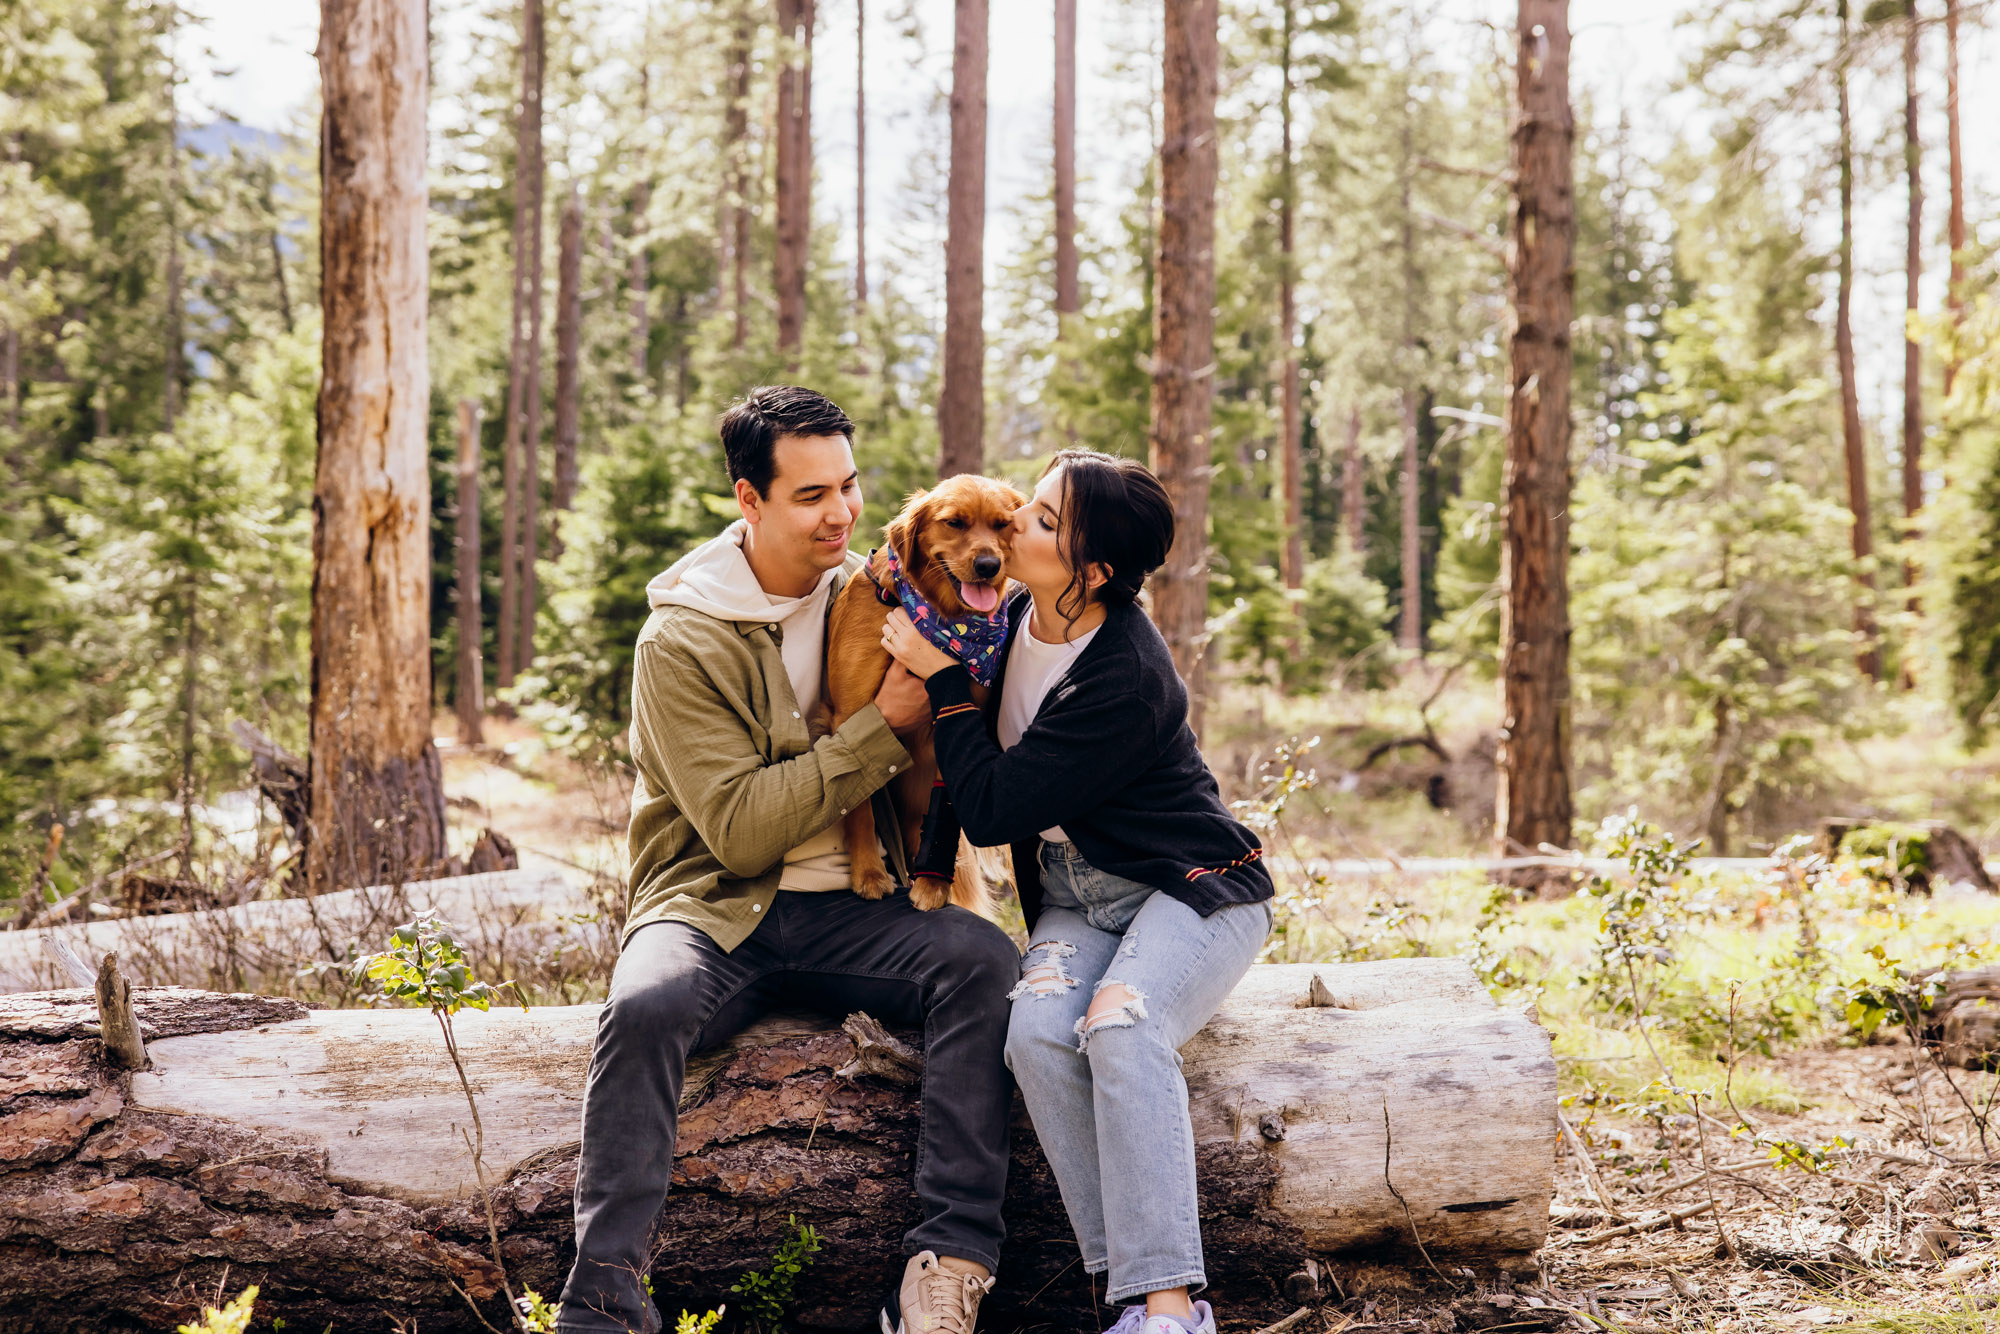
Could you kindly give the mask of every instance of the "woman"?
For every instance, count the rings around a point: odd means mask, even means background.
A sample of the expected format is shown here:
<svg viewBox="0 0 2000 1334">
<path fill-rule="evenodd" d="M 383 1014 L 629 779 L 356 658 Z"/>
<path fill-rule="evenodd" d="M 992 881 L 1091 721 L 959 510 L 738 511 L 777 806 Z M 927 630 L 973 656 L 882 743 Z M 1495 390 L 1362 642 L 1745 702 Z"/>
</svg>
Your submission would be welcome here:
<svg viewBox="0 0 2000 1334">
<path fill-rule="evenodd" d="M 1058 1182 L 1089 1272 L 1109 1274 L 1108 1301 L 1133 1303 L 1113 1328 L 1116 1334 L 1214 1334 L 1214 1311 L 1189 1295 L 1204 1285 L 1192 1127 L 1177 1049 L 1205 1024 L 1255 959 L 1269 932 L 1272 885 L 1257 837 L 1228 814 L 1186 719 L 1188 699 L 1165 643 L 1135 600 L 1147 575 L 1164 561 L 1173 540 L 1173 506 L 1159 482 L 1139 463 L 1083 449 L 1059 452 L 1015 520 L 1007 573 L 1023 587 L 1011 598 L 995 738 L 974 702 L 969 672 L 925 640 L 899 611 L 884 629 L 884 646 L 926 683 L 934 714 L 937 759 L 959 821 L 975 845 L 1010 844 L 1031 942 L 1014 1000 L 1006 1053 Z"/>
</svg>

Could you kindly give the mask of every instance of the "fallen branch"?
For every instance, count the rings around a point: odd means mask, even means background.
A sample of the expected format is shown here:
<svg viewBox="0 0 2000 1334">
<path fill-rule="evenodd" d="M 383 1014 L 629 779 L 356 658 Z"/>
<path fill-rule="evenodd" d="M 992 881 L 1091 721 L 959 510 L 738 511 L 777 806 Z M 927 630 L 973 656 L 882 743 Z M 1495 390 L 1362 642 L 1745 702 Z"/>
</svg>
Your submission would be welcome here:
<svg viewBox="0 0 2000 1334">
<path fill-rule="evenodd" d="M 130 984 L 119 972 L 116 952 L 106 952 L 102 957 L 95 980 L 95 991 L 101 1039 L 105 1049 L 115 1063 L 129 1070 L 141 1070 L 147 1065 L 147 1054 L 132 1001 Z"/>
<path fill-rule="evenodd" d="M 1639 1221 L 1585 1236 L 1569 1244 L 1575 1247 L 1587 1247 L 1623 1237 L 1643 1234 L 1669 1226 L 1676 1226 L 1689 1219 L 1709 1212 L 1715 1208 L 1713 1202 L 1706 1201 L 1687 1209 L 1666 1213 L 1655 1218 Z"/>
</svg>

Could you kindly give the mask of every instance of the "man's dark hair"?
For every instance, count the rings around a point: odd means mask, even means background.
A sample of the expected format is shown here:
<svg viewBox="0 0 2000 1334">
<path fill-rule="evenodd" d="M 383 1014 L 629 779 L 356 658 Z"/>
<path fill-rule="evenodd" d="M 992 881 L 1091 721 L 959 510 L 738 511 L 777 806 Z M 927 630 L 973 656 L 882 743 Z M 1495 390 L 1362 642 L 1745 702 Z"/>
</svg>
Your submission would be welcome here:
<svg viewBox="0 0 2000 1334">
<path fill-rule="evenodd" d="M 852 444 L 854 424 L 838 406 L 819 392 L 796 386 L 761 386 L 753 389 L 721 416 L 719 430 L 730 480 L 748 480 L 760 497 L 767 497 L 775 471 L 774 444 L 782 436 L 818 437 L 841 434 Z"/>
</svg>

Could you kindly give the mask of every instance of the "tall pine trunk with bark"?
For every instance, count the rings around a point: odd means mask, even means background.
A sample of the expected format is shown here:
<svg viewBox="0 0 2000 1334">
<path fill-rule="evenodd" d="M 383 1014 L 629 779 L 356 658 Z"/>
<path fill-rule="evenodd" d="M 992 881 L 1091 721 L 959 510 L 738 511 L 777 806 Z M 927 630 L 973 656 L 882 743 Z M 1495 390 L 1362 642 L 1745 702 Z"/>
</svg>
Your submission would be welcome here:
<svg viewBox="0 0 2000 1334">
<path fill-rule="evenodd" d="M 1904 156 L 1908 195 L 1906 243 L 1906 309 L 1904 361 L 1902 495 L 1907 537 L 1914 538 L 1923 501 L 1922 464 L 1923 428 L 1921 347 L 1907 323 L 1917 313 L 1922 269 L 1922 201 L 1918 90 L 1919 30 L 1914 0 L 1909 0 L 1904 22 L 1903 47 L 1905 83 L 1904 130 Z M 1915 562 L 1905 559 L 1905 584 L 1913 587 L 1916 581 Z M 1912 590 L 1907 603 L 1912 611 L 1917 610 L 1917 598 Z"/>
<path fill-rule="evenodd" d="M 801 349 L 806 305 L 806 272 L 810 239 L 810 184 L 812 161 L 810 119 L 811 97 L 811 57 L 816 0 L 776 0 L 781 54 L 776 123 L 777 149 L 776 180 L 777 206 L 774 274 L 777 314 L 777 346 L 788 367 L 796 369 Z"/>
<path fill-rule="evenodd" d="M 1415 110 L 1414 91 L 1409 82 L 1416 77 L 1412 59 L 1403 92 L 1399 171 L 1403 370 L 1404 382 L 1398 394 L 1403 446 L 1399 476 L 1400 515 L 1399 538 L 1401 601 L 1398 629 L 1398 645 L 1413 656 L 1422 652 L 1421 461 L 1417 414 L 1418 390 L 1414 382 L 1418 359 L 1417 308 L 1418 277 L 1415 260 L 1413 185 L 1417 167 L 1413 139 Z"/>
<path fill-rule="evenodd" d="M 578 483 L 578 452 L 580 433 L 580 338 L 582 311 L 581 265 L 582 257 L 583 211 L 578 189 L 573 184 L 560 221 L 556 342 L 556 372 L 551 540 L 551 552 L 560 555 L 561 545 L 556 516 L 572 507 Z"/>
<path fill-rule="evenodd" d="M 1076 0 L 1055 0 L 1054 13 L 1055 46 L 1054 65 L 1053 127 L 1055 238 L 1055 309 L 1060 320 L 1080 312 L 1079 261 L 1076 239 L 1076 172 L 1075 168 L 1076 114 Z"/>
<path fill-rule="evenodd" d="M 165 269 L 164 365 L 162 409 L 164 431 L 173 431 L 180 412 L 182 383 L 185 374 L 184 355 L 184 276 L 179 234 L 181 182 L 180 123 L 178 116 L 179 65 L 175 53 L 179 23 L 179 5 L 168 5 L 164 37 L 169 56 L 166 91 L 167 113 L 167 166 L 163 203 L 167 247 Z"/>
<path fill-rule="evenodd" d="M 479 407 L 473 399 L 459 399 L 457 410 L 455 561 L 455 605 L 458 641 L 456 657 L 455 708 L 460 745 L 471 746 L 483 744 L 483 686 L 481 590 L 481 546 L 479 474 Z"/>
<path fill-rule="evenodd" d="M 312 675 L 304 864 L 308 887 L 315 892 L 424 875 L 447 856 L 441 772 L 431 733 L 429 486 L 427 443 L 426 39 L 423 9 L 393 0 L 322 0 L 319 57 L 322 84 L 321 189 L 322 374 L 318 399 L 311 641 Z"/>
<path fill-rule="evenodd" d="M 868 300 L 866 222 L 867 210 L 866 23 L 866 0 L 856 0 L 856 107 L 855 112 L 856 158 L 855 236 L 856 246 L 855 301 L 857 311 L 865 310 Z"/>
<path fill-rule="evenodd" d="M 1947 304 L 1954 330 L 1962 323 L 1964 310 L 1964 253 L 1967 241 L 1965 220 L 1963 162 L 1960 130 L 1958 41 L 1959 25 L 1958 0 L 1945 0 L 1946 65 L 1947 85 L 1946 102 L 1949 187 L 1948 242 L 1951 250 Z M 1952 392 L 1958 368 L 1955 353 L 1944 367 L 1944 392 L 1948 397 Z"/>
<path fill-rule="evenodd" d="M 1856 663 L 1871 680 L 1880 680 L 1881 666 L 1872 601 L 1876 583 L 1872 569 L 1873 541 L 1864 433 L 1860 412 L 1851 316 L 1854 279 L 1853 222 L 1854 167 L 1849 82 L 1850 32 L 1848 0 L 1837 0 L 1839 48 L 1835 68 L 1838 124 L 1837 158 L 1840 229 L 1835 341 L 1840 384 L 1844 455 L 1849 507 L 1852 519 L 1851 542 L 1859 587 L 1852 620 L 1859 643 Z"/>
<path fill-rule="evenodd" d="M 517 118 L 512 244 L 513 258 L 507 404 L 503 441 L 503 504 L 501 520 L 501 594 L 498 617 L 496 679 L 500 687 L 512 686 L 517 666 L 517 620 L 522 602 L 520 545 L 525 492 L 532 483 L 533 472 L 524 469 L 524 447 L 539 355 L 539 251 L 542 184 L 542 96 L 545 25 L 543 0 L 523 0 L 521 48 L 521 92 Z"/>
<path fill-rule="evenodd" d="M 1354 403 L 1350 408 L 1342 461 L 1341 500 L 1342 506 L 1341 539 L 1356 559 L 1365 559 L 1367 547 L 1365 529 L 1365 474 L 1361 448 L 1362 418 L 1360 406 Z"/>
<path fill-rule="evenodd" d="M 1281 567 L 1285 588 L 1297 590 L 1303 587 L 1304 544 L 1302 506 L 1302 415 L 1300 397 L 1300 359 L 1295 343 L 1297 337 L 1295 243 L 1296 183 L 1293 155 L 1292 65 L 1296 0 L 1282 0 L 1279 107 L 1280 115 L 1279 248 L 1279 336 L 1283 359 L 1281 370 L 1281 466 L 1285 532 Z"/>
<path fill-rule="evenodd" d="M 628 204 L 630 235 L 627 263 L 627 293 L 630 306 L 630 371 L 633 382 L 643 392 L 650 387 L 649 369 L 651 336 L 649 293 L 650 267 L 648 249 L 652 187 L 649 153 L 641 146 L 641 165 L 630 188 Z M 650 129 L 650 65 L 646 62 L 651 53 L 653 36 L 652 11 L 649 3 L 639 73 L 639 110 L 642 133 Z"/>
<path fill-rule="evenodd" d="M 1218 0 L 1166 0 L 1163 42 L 1158 241 L 1155 262 L 1154 351 L 1150 403 L 1149 448 L 1151 466 L 1173 501 L 1177 529 L 1166 563 L 1154 578 L 1154 615 L 1189 693 L 1192 724 L 1200 730 L 1203 706 L 1208 576 L 1207 535 L 1212 446 L 1215 276 L 1215 210 L 1218 162 L 1215 110 L 1218 74 Z"/>
<path fill-rule="evenodd" d="M 984 462 L 983 319 L 983 279 L 988 39 L 988 0 L 956 0 L 953 79 L 950 101 L 950 164 L 947 190 L 946 299 L 942 377 L 938 413 L 941 447 L 938 468 L 940 478 L 981 470 Z"/>
<path fill-rule="evenodd" d="M 748 110 L 754 25 L 745 0 L 738 0 L 728 57 L 729 71 L 728 99 L 724 116 L 724 148 L 729 180 L 723 232 L 727 249 L 732 319 L 731 350 L 743 351 L 748 338 L 748 260 L 750 243 Z"/>
<path fill-rule="evenodd" d="M 1572 819 L 1567 568 L 1569 534 L 1571 329 L 1574 297 L 1574 123 L 1569 94 L 1569 0 L 1520 0 L 1517 18 L 1516 115 L 1512 133 L 1513 203 L 1510 281 L 1514 318 L 1501 555 L 1501 677 L 1503 720 L 1498 756 L 1497 851 L 1504 856 L 1570 846 Z"/>
</svg>

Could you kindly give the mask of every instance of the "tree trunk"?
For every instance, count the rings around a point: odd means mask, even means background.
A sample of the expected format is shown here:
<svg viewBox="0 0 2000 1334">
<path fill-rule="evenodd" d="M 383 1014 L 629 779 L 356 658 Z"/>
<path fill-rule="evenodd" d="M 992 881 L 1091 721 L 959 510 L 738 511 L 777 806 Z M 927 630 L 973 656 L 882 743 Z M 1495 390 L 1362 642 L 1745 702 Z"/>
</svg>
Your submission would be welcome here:
<svg viewBox="0 0 2000 1334">
<path fill-rule="evenodd" d="M 1517 114 L 1513 134 L 1514 204 L 1511 282 L 1515 321 L 1505 478 L 1501 626 L 1503 721 L 1498 757 L 1496 851 L 1502 856 L 1570 846 L 1572 817 L 1567 580 L 1570 486 L 1570 386 L 1575 220 L 1573 204 L 1573 122 L 1568 85 L 1570 42 L 1567 0 L 1520 0 L 1518 15 Z"/>
<path fill-rule="evenodd" d="M 649 172 L 643 168 L 631 188 L 629 204 L 631 237 L 627 279 L 631 316 L 630 354 L 631 372 L 635 384 L 644 389 L 649 385 L 651 332 L 649 300 L 649 219 L 652 184 Z M 642 62 L 640 70 L 640 111 L 642 124 L 650 123 L 650 67 Z M 649 3 L 645 33 L 645 52 L 650 55 L 652 39 L 652 11 Z"/>
<path fill-rule="evenodd" d="M 1880 680 L 1881 670 L 1872 600 L 1875 582 L 1872 566 L 1873 547 L 1865 447 L 1858 397 L 1857 375 L 1851 325 L 1853 277 L 1853 149 L 1848 77 L 1849 51 L 1849 6 L 1846 0 L 1837 0 L 1840 50 L 1836 64 L 1840 230 L 1836 316 L 1836 352 L 1840 382 L 1843 443 L 1849 505 L 1852 519 L 1851 539 L 1860 590 L 1853 612 L 1853 624 L 1858 640 L 1857 665 L 1870 680 Z"/>
<path fill-rule="evenodd" d="M 1342 464 L 1342 538 L 1357 560 L 1365 559 L 1367 550 L 1365 526 L 1365 482 L 1361 443 L 1361 408 L 1351 404 Z"/>
<path fill-rule="evenodd" d="M 1285 588 L 1296 590 L 1303 587 L 1304 539 L 1302 528 L 1302 432 L 1295 290 L 1295 231 L 1296 187 L 1293 153 L 1291 63 L 1295 13 L 1295 0 L 1283 0 L 1282 41 L 1280 60 L 1280 93 L 1279 284 L 1281 367 L 1281 452 L 1285 534 L 1281 566 Z"/>
<path fill-rule="evenodd" d="M 1079 261 L 1076 240 L 1075 116 L 1076 112 L 1076 0 L 1054 0 L 1055 53 L 1053 126 L 1054 140 L 1055 275 L 1055 309 L 1060 319 L 1080 312 Z"/>
<path fill-rule="evenodd" d="M 164 372 L 163 377 L 163 430 L 172 433 L 180 413 L 182 381 L 185 371 L 183 358 L 184 326 L 183 268 L 179 234 L 179 199 L 181 192 L 181 156 L 179 150 L 178 87 L 180 79 L 176 48 L 180 17 L 178 3 L 168 4 L 165 28 L 165 43 L 169 57 L 167 76 L 167 167 L 164 204 L 167 250 L 165 270 Z"/>
<path fill-rule="evenodd" d="M 1400 561 L 1401 603 L 1398 630 L 1398 645 L 1411 654 L 1421 654 L 1423 641 L 1421 515 L 1422 468 L 1416 394 L 1406 387 L 1399 395 L 1403 443 L 1400 472 Z"/>
<path fill-rule="evenodd" d="M 537 564 L 539 553 L 541 482 L 539 459 L 543 409 L 542 374 L 544 177 L 539 115 L 535 139 L 536 168 L 532 177 L 531 226 L 529 277 L 529 336 L 527 352 L 527 396 L 522 453 L 519 594 L 515 670 L 526 671 L 534 660 L 534 631 L 538 603 Z M 538 49 L 536 66 L 541 69 L 544 52 Z M 541 108 L 538 88 L 537 111 Z"/>
<path fill-rule="evenodd" d="M 748 289 L 747 268 L 750 233 L 748 204 L 750 187 L 748 156 L 748 105 L 751 52 L 754 30 L 749 13 L 739 0 L 730 53 L 730 94 L 725 116 L 725 148 L 730 174 L 728 217 L 725 231 L 729 254 L 733 320 L 732 349 L 743 351 L 748 337 Z"/>
<path fill-rule="evenodd" d="M 456 527 L 456 584 L 457 646 L 455 700 L 460 743 L 468 747 L 483 744 L 483 686 L 481 588 L 481 545 L 479 472 L 479 408 L 475 401 L 466 397 L 457 404 L 458 445 L 456 460 L 457 502 Z"/>
<path fill-rule="evenodd" d="M 1163 37 L 1159 206 L 1149 441 L 1150 464 L 1174 502 L 1176 529 L 1168 559 L 1154 579 L 1154 614 L 1189 692 L 1191 721 L 1198 733 L 1202 720 L 1206 640 L 1208 503 L 1211 483 L 1215 276 L 1215 203 L 1218 163 L 1215 108 L 1218 72 L 1218 0 L 1166 0 Z"/>
<path fill-rule="evenodd" d="M 855 299 L 857 310 L 865 310 L 868 300 L 866 225 L 867 179 L 866 57 L 865 50 L 866 19 L 865 0 L 856 0 L 856 215 L 856 258 Z"/>
<path fill-rule="evenodd" d="M 517 128 L 512 239 L 513 261 L 507 403 L 503 443 L 503 503 L 501 529 L 501 593 L 498 619 L 496 678 L 500 687 L 512 686 L 516 670 L 517 616 L 521 604 L 519 539 L 523 488 L 522 459 L 530 393 L 529 366 L 534 359 L 530 334 L 530 308 L 539 304 L 539 283 L 531 287 L 531 255 L 538 247 L 542 163 L 541 142 L 542 62 L 545 42 L 543 0 L 523 0 L 521 50 L 522 83 Z"/>
<path fill-rule="evenodd" d="M 171 1328 L 223 1282 L 261 1284 L 260 1316 L 301 1328 L 381 1326 L 398 1317 L 439 1333 L 479 1328 L 454 1282 L 502 1321 L 478 1191 L 458 1129 L 467 1110 L 432 1016 L 420 1010 L 301 1011 L 296 1003 L 139 989 L 133 995 L 153 1067 L 123 1076 L 94 1061 L 90 1003 L 75 993 L 42 993 L 0 1001 L 0 1061 L 16 1099 L 0 1126 L 0 1205 L 11 1262 L 0 1280 L 0 1329 Z M 1461 959 L 1257 967 L 1183 1053 L 1195 1138 L 1209 1276 L 1241 1320 L 1265 1324 L 1299 1305 L 1285 1287 L 1310 1257 L 1421 1263 L 1415 1243 L 1434 1259 L 1515 1267 L 1543 1241 L 1553 1180 L 1556 1074 L 1546 1032 L 1522 1013 L 1498 1010 Z M 745 1269 L 764 1266 L 792 1216 L 820 1231 L 824 1246 L 802 1276 L 790 1319 L 802 1328 L 873 1329 L 876 1299 L 904 1261 L 897 1236 L 918 1216 L 910 1184 L 919 1113 L 911 1087 L 849 1066 L 895 1039 L 854 1020 L 845 1033 L 823 1018 L 774 1017 L 690 1063 L 674 1172 L 651 1280 L 663 1313 L 707 1310 Z M 462 1011 L 453 1026 L 485 1122 L 485 1164 L 514 1281 L 554 1295 L 570 1260 L 576 1124 L 598 1006 Z M 1000 1284 L 981 1310 L 986 1325 L 1102 1326 L 1053 1179 L 1017 1103 Z"/>
<path fill-rule="evenodd" d="M 1966 246 L 1963 171 L 1960 130 L 1958 47 L 1959 13 L 1957 0 L 1945 0 L 1947 95 L 1946 99 L 1949 191 L 1948 241 L 1951 251 L 1947 300 L 1954 331 L 1962 324 L 1964 309 L 1964 254 Z M 1950 397 L 1958 368 L 1958 359 L 1955 352 L 1944 368 L 1944 393 Z"/>
<path fill-rule="evenodd" d="M 938 414 L 941 443 L 938 471 L 940 478 L 982 470 L 984 462 L 983 307 L 988 27 L 988 0 L 956 0 L 952 93 L 950 99 L 950 162 L 948 188 L 944 348 Z"/>
<path fill-rule="evenodd" d="M 777 116 L 777 199 L 775 273 L 778 348 L 790 370 L 798 368 L 805 314 L 805 288 L 810 230 L 810 180 L 812 164 L 810 121 L 811 89 L 811 54 L 816 0 L 777 0 L 780 58 Z"/>
<path fill-rule="evenodd" d="M 323 107 L 321 157 L 322 372 L 317 414 L 309 772 L 304 867 L 312 891 L 423 876 L 447 854 L 440 768 L 431 735 L 429 487 L 426 440 L 429 383 L 425 331 L 428 294 L 425 41 L 422 9 L 388 0 L 322 0 L 320 59 Z"/>
<path fill-rule="evenodd" d="M 1906 319 L 1904 373 L 1902 488 L 1907 537 L 1915 539 L 1919 513 L 1923 505 L 1922 458 L 1923 424 L 1920 344 L 1908 329 L 1908 320 L 1917 314 L 1922 266 L 1922 195 L 1920 175 L 1921 150 L 1918 113 L 1918 21 L 1913 7 L 1904 24 L 1905 103 L 1904 125 L 1905 133 L 1904 153 L 1908 187 L 1908 210 L 1906 244 Z M 1905 584 L 1913 587 L 1916 580 L 1915 562 L 1905 559 Z M 1918 610 L 1914 591 L 1909 596 L 1910 611 Z"/>
<path fill-rule="evenodd" d="M 579 353 L 582 297 L 581 278 L 583 215 L 579 192 L 573 185 L 560 222 L 558 279 L 557 346 L 552 509 L 558 513 L 571 509 L 577 487 L 580 420 L 580 368 Z M 552 514 L 551 553 L 560 555 L 561 540 Z"/>
</svg>

